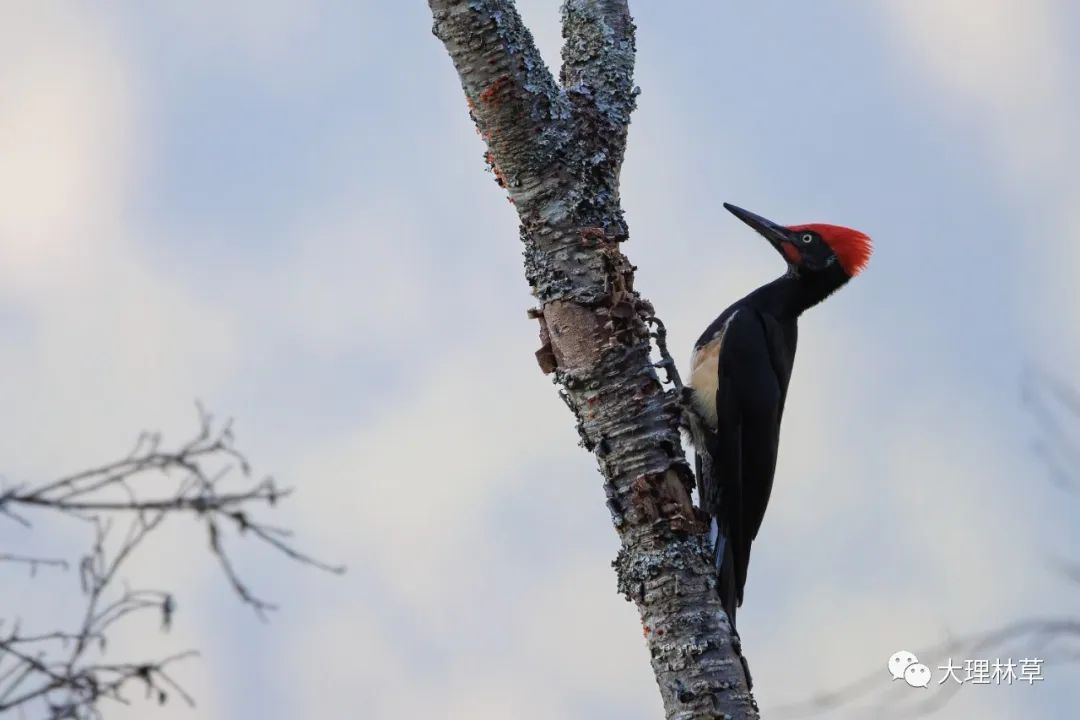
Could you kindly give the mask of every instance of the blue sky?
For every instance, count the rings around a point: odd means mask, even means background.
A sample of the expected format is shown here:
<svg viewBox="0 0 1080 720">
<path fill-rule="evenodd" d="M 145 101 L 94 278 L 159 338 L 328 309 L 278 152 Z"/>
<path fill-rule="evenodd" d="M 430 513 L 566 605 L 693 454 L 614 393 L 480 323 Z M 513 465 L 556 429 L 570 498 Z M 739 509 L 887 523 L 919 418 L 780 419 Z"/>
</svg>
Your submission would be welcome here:
<svg viewBox="0 0 1080 720">
<path fill-rule="evenodd" d="M 660 707 L 634 609 L 617 595 L 609 564 L 617 549 L 593 458 L 577 447 L 572 420 L 531 357 L 539 342 L 520 262 L 516 216 L 485 167 L 452 65 L 431 32 L 426 3 L 265 1 L 257 7 L 231 2 L 120 4 L 103 11 L 54 2 L 4 4 L 0 17 L 0 396 L 10 410 L 0 433 L 0 468 L 8 481 L 50 477 L 122 454 L 147 426 L 181 438 L 194 427 L 193 398 L 236 420 L 239 442 L 259 467 L 299 490 L 274 520 L 295 527 L 304 546 L 351 568 L 343 579 L 313 574 L 257 552 L 242 554 L 253 583 L 283 607 L 265 626 L 234 600 L 203 548 L 178 525 L 132 569 L 144 578 L 170 578 L 182 607 L 172 636 L 133 627 L 112 649 L 143 654 L 197 645 L 205 657 L 177 671 L 201 705 L 165 708 L 162 718 L 656 718 Z M 1054 489 L 1029 449 L 1034 426 L 1019 405 L 1019 376 L 1032 363 L 1071 377 L 1080 357 L 1078 122 L 1077 8 L 1049 0 L 825 0 L 815 3 L 632 3 L 638 27 L 639 108 L 633 116 L 622 188 L 639 288 L 658 307 L 681 363 L 700 330 L 728 303 L 782 271 L 776 254 L 719 206 L 728 200 L 783 222 L 827 221 L 863 229 L 876 240 L 869 270 L 804 319 L 773 501 L 757 545 L 740 623 L 764 711 L 874 670 L 893 653 L 1032 613 L 1067 612 L 1076 596 L 1046 565 L 1049 552 L 1076 557 L 1075 502 Z M 1041 687 L 964 687 L 942 717 L 1055 717 L 1078 701 L 1074 668 L 1047 666 Z M 73 577 L 30 584 L 3 579 L 21 606 L 73 617 L 79 606 Z M 518 3 L 550 64 L 559 58 L 558 2 Z M 4 547 L 78 535 L 42 521 L 33 534 L 0 526 Z M 109 717 L 145 717 L 139 705 Z"/>
</svg>

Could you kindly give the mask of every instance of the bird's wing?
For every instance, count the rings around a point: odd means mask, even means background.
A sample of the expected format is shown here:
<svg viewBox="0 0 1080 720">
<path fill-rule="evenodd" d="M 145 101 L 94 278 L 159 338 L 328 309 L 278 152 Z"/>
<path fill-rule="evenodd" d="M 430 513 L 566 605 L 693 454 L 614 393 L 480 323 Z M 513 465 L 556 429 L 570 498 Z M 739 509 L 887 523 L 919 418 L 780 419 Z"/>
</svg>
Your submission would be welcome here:
<svg viewBox="0 0 1080 720">
<path fill-rule="evenodd" d="M 734 316 L 726 331 L 718 363 L 716 448 L 714 460 L 720 494 L 718 506 L 707 509 L 717 517 L 721 531 L 731 545 L 739 602 L 745 582 L 751 543 L 760 528 L 771 491 L 778 443 L 781 388 L 774 365 L 769 339 L 761 315 L 753 309 L 747 308 Z"/>
</svg>

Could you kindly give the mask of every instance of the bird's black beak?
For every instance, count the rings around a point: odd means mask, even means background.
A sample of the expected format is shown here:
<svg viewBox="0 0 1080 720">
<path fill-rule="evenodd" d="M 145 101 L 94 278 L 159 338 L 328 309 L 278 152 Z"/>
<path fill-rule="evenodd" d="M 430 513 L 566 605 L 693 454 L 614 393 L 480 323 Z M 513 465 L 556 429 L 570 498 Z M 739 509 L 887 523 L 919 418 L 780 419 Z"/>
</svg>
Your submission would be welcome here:
<svg viewBox="0 0 1080 720">
<path fill-rule="evenodd" d="M 783 243 L 789 240 L 790 230 L 772 221 L 753 213 L 728 203 L 722 203 L 726 209 L 755 230 L 772 244 L 774 248 L 788 259 L 783 248 Z"/>
</svg>

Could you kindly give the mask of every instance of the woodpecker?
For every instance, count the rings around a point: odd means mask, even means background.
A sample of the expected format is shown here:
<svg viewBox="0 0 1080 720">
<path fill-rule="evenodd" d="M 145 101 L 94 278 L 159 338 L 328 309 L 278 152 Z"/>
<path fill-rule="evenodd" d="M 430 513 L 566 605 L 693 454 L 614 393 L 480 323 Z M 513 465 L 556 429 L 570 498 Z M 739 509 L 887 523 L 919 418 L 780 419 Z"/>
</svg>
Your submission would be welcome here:
<svg viewBox="0 0 1080 720">
<path fill-rule="evenodd" d="M 781 225 L 725 202 L 725 208 L 768 240 L 787 262 L 787 273 L 728 306 L 694 343 L 689 384 L 689 430 L 695 450 L 700 507 L 711 517 L 710 536 L 717 571 L 719 597 L 734 629 L 737 608 L 742 603 L 752 542 L 758 534 L 771 493 L 778 452 L 780 425 L 795 355 L 798 317 L 844 285 L 867 265 L 872 249 L 870 238 L 857 230 L 828 224 Z"/>
</svg>

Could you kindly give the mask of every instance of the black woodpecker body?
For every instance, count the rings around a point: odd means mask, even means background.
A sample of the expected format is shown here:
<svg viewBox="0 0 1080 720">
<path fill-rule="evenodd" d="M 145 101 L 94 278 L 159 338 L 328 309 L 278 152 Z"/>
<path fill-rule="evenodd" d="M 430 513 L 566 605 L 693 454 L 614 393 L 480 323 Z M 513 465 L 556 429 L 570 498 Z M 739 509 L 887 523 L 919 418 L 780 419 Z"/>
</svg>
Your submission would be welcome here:
<svg viewBox="0 0 1080 720">
<path fill-rule="evenodd" d="M 689 423 L 695 448 L 700 507 L 712 517 L 711 533 L 718 575 L 720 598 L 734 628 L 737 607 L 742 604 L 751 546 L 760 529 L 772 489 L 778 450 L 780 426 L 797 344 L 797 321 L 801 313 L 825 299 L 863 269 L 871 254 L 870 238 L 860 232 L 839 226 L 820 224 L 782 226 L 725 202 L 724 207 L 767 239 L 787 262 L 787 273 L 732 304 L 706 329 L 695 345 L 691 361 Z"/>
</svg>

